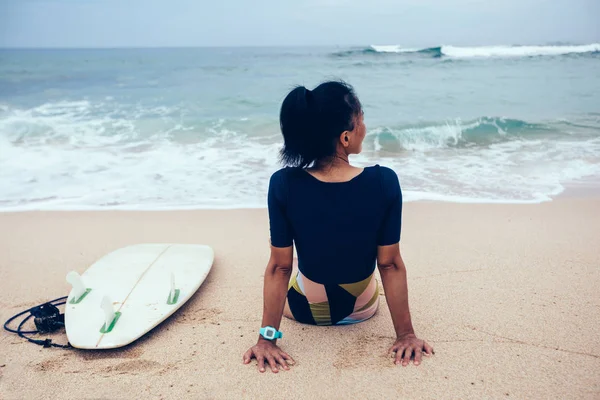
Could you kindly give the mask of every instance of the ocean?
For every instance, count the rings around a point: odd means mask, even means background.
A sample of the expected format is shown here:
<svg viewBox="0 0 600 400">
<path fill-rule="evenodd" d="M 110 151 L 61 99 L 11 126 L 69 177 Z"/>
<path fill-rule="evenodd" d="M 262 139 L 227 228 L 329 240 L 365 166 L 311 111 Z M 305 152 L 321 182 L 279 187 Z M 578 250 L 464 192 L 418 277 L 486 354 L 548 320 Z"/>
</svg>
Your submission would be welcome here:
<svg viewBox="0 0 600 400">
<path fill-rule="evenodd" d="M 406 201 L 429 200 L 458 202 L 535 203 L 551 200 L 571 182 L 600 177 L 600 44 L 574 45 L 405 48 L 401 46 L 254 48 L 214 48 L 46 50 L 0 50 L 0 211 L 37 210 L 246 208 L 265 207 L 268 177 L 279 168 L 278 155 L 282 142 L 278 121 L 279 105 L 293 85 L 300 84 L 312 88 L 325 79 L 343 79 L 354 86 L 364 107 L 367 132 L 362 154 L 350 156 L 354 165 L 385 165 L 397 171 Z"/>
</svg>

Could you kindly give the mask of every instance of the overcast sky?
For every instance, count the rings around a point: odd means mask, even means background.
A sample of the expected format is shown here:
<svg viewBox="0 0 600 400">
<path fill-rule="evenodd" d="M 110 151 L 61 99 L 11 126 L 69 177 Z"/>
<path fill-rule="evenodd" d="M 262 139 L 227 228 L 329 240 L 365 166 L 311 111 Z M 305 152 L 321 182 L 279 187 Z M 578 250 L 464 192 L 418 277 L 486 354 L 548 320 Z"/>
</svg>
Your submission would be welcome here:
<svg viewBox="0 0 600 400">
<path fill-rule="evenodd" d="M 194 46 L 341 45 L 396 44 L 407 46 L 510 44 L 543 44 L 551 42 L 568 42 L 585 43 L 600 42 L 600 0 L 252 0 L 0 0 L 0 47 L 65 47 Z"/>
</svg>

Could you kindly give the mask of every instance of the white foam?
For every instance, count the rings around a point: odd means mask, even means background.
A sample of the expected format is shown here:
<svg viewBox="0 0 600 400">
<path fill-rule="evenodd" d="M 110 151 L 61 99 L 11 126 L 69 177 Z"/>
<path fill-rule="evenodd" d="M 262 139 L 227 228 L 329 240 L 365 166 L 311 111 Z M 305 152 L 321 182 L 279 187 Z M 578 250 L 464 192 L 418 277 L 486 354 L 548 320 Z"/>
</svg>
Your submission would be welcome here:
<svg viewBox="0 0 600 400">
<path fill-rule="evenodd" d="M 580 45 L 544 46 L 540 45 L 534 46 L 492 46 L 466 47 L 446 45 L 440 47 L 442 56 L 456 58 L 478 58 L 501 57 L 520 57 L 543 56 L 551 56 L 571 54 L 600 52 L 600 43 L 594 43 L 592 44 Z M 434 48 L 427 49 L 409 48 L 404 48 L 398 45 L 373 45 L 369 46 L 376 52 L 385 53 L 410 53 L 429 50 Z"/>
<path fill-rule="evenodd" d="M 423 151 L 438 148 L 445 148 L 449 145 L 456 145 L 462 137 L 463 128 L 459 119 L 453 123 L 449 123 L 439 126 L 431 126 L 419 128 L 414 128 L 404 129 L 393 134 L 401 141 L 403 148 L 410 150 Z"/>
<path fill-rule="evenodd" d="M 277 160 L 282 138 L 269 132 L 255 137 L 244 130 L 245 124 L 223 120 L 206 127 L 189 126 L 178 119 L 169 117 L 174 110 L 166 108 L 140 108 L 128 114 L 128 119 L 119 118 L 120 112 L 105 113 L 101 105 L 87 102 L 64 102 L 47 104 L 31 109 L 6 109 L 0 119 L 0 211 L 43 210 L 95 209 L 138 210 L 218 208 L 252 208 L 265 206 L 269 175 L 279 168 Z M 369 132 L 363 153 L 351 159 L 360 165 L 382 164 L 393 168 L 400 176 L 406 200 L 441 200 L 459 202 L 542 202 L 563 190 L 562 182 L 600 174 L 600 138 L 582 140 L 569 136 L 570 140 L 540 139 L 532 140 L 512 139 L 484 146 L 456 147 L 451 146 L 462 140 L 465 130 L 478 127 L 482 120 L 465 123 L 457 119 L 448 123 L 390 131 L 402 145 L 398 150 L 388 150 L 382 140 L 383 127 Z M 149 116 L 162 115 L 161 119 L 145 120 Z M 138 115 L 142 120 L 133 119 L 131 115 Z"/>
<path fill-rule="evenodd" d="M 583 53 L 600 52 L 600 43 L 595 44 L 568 46 L 494 46 L 472 47 L 442 46 L 441 50 L 443 55 L 451 57 L 460 58 L 487 57 L 515 57 L 542 56 L 561 55 L 577 53 Z"/>
<path fill-rule="evenodd" d="M 419 51 L 419 49 L 413 48 L 402 48 L 401 46 L 397 45 L 372 45 L 370 46 L 374 51 L 384 53 L 406 53 L 415 52 Z"/>
<path fill-rule="evenodd" d="M 191 129 L 175 121 L 163 131 L 140 132 L 140 125 L 148 125 L 143 121 L 95 116 L 91 109 L 97 106 L 84 102 L 63 102 L 44 105 L 26 110 L 9 110 L 8 115 L 0 117 L 0 208 L 4 210 L 98 208 L 118 209 L 207 207 L 211 208 L 244 206 L 248 207 L 264 205 L 269 173 L 277 169 L 277 153 L 279 145 L 261 143 L 259 138 L 249 138 L 225 128 L 219 128 L 225 121 L 219 121 L 207 130 L 210 135 L 200 133 L 191 140 L 180 142 L 172 140 L 172 132 Z M 169 114 L 169 109 L 138 109 L 138 115 Z"/>
<path fill-rule="evenodd" d="M 401 147 L 406 150 L 419 151 L 424 151 L 454 147 L 464 140 L 464 132 L 468 130 L 476 128 L 481 125 L 490 124 L 495 127 L 499 135 L 507 135 L 497 124 L 497 119 L 488 118 L 480 119 L 468 122 L 464 122 L 459 118 L 454 120 L 450 120 L 443 124 L 399 129 L 387 129 L 386 132 L 394 136 L 398 141 Z M 383 149 L 380 139 L 380 137 L 384 132 L 384 128 L 378 127 L 369 132 L 369 136 L 375 136 L 376 150 L 379 151 Z"/>
<path fill-rule="evenodd" d="M 471 203 L 536 203 L 547 201 L 564 190 L 563 183 L 579 179 L 583 177 L 600 175 L 600 138 L 592 140 L 567 142 L 540 140 L 514 140 L 482 147 L 457 149 L 453 151 L 438 149 L 421 152 L 412 152 L 399 157 L 383 154 L 367 154 L 370 159 L 378 159 L 378 163 L 388 166 L 397 171 L 405 192 L 405 201 L 430 200 Z"/>
</svg>

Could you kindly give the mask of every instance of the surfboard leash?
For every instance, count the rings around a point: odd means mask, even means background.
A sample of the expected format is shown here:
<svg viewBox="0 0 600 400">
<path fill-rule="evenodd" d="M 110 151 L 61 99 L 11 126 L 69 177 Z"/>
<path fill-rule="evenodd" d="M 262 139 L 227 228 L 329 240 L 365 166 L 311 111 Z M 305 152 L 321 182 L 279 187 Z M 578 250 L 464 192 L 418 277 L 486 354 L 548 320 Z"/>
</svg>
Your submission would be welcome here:
<svg viewBox="0 0 600 400">
<path fill-rule="evenodd" d="M 28 309 L 17 314 L 7 320 L 4 324 L 4 329 L 9 332 L 15 333 L 20 337 L 25 339 L 31 343 L 42 346 L 45 348 L 55 347 L 60 348 L 73 348 L 70 343 L 62 344 L 54 343 L 51 338 L 41 339 L 34 339 L 26 335 L 49 333 L 53 332 L 64 327 L 64 314 L 60 313 L 58 306 L 62 305 L 66 303 L 67 295 Z M 23 330 L 24 324 L 32 318 L 34 318 L 34 323 L 37 329 L 27 331 Z M 9 325 L 18 318 L 25 316 L 18 325 L 16 329 L 9 328 Z"/>
</svg>

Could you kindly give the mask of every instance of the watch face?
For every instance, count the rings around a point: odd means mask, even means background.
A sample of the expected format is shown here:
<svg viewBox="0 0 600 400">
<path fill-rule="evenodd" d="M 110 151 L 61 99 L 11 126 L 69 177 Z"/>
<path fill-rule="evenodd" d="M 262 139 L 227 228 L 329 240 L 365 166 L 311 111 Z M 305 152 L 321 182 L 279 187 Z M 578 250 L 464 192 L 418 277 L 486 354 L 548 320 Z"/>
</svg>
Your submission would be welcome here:
<svg viewBox="0 0 600 400">
<path fill-rule="evenodd" d="M 268 339 L 272 339 L 276 336 L 275 335 L 276 332 L 274 328 L 269 327 L 265 329 L 265 332 L 264 337 Z"/>
</svg>

